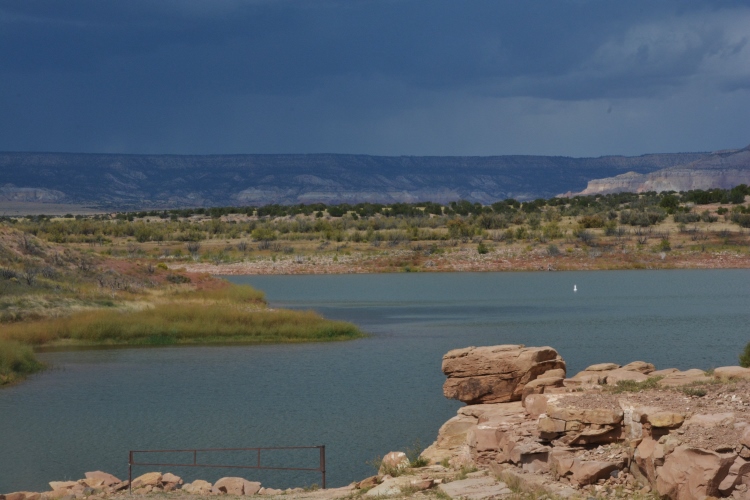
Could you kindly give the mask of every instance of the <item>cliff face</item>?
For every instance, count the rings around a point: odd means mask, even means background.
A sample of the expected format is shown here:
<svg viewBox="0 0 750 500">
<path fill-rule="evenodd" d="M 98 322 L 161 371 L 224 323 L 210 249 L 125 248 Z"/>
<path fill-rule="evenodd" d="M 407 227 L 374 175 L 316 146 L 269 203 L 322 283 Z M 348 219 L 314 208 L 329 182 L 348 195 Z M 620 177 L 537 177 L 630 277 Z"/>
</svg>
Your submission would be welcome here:
<svg viewBox="0 0 750 500">
<path fill-rule="evenodd" d="M 686 165 L 672 167 L 645 174 L 630 172 L 612 177 L 592 180 L 588 183 L 587 188 L 578 194 L 582 195 L 603 194 L 620 192 L 675 191 L 684 191 L 696 189 L 730 188 L 740 184 L 750 184 L 750 146 L 740 150 L 724 151 L 713 153 Z"/>
<path fill-rule="evenodd" d="M 6 186 L 0 197 L 95 205 L 104 208 L 120 209 L 200 206 L 286 204 L 323 202 L 327 204 L 369 202 L 383 203 L 429 201 L 444 203 L 464 198 L 473 202 L 490 203 L 504 198 L 529 199 L 551 197 L 560 192 L 582 190 L 589 180 L 634 171 L 643 174 L 696 161 L 708 155 L 704 153 L 659 154 L 630 157 L 614 156 L 594 158 L 527 156 L 461 157 L 395 157 L 321 154 L 307 155 L 215 155 L 201 156 L 34 153 L 0 153 L 0 186 Z"/>
<path fill-rule="evenodd" d="M 0 187 L 0 201 L 21 202 L 57 202 L 65 199 L 65 194 L 59 191 L 41 188 L 19 188 L 12 186 Z"/>
</svg>

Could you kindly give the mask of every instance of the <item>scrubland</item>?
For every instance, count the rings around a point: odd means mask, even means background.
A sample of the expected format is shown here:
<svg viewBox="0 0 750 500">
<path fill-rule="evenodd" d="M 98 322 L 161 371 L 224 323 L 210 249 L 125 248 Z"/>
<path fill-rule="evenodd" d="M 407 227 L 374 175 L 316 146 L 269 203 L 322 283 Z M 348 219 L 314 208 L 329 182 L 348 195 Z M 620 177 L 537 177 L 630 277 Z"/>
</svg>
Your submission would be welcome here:
<svg viewBox="0 0 750 500">
<path fill-rule="evenodd" d="M 728 190 L 693 191 L 685 193 L 626 193 L 520 202 L 510 199 L 487 205 L 462 201 L 442 205 L 428 202 L 409 204 L 310 205 L 249 207 L 223 207 L 83 215 L 7 217 L 0 219 L 0 379 L 6 383 L 36 369 L 29 346 L 130 345 L 154 345 L 218 342 L 285 342 L 339 340 L 363 335 L 354 325 L 326 320 L 311 312 L 269 310 L 261 292 L 212 277 L 218 274 L 274 274 L 534 270 L 701 268 L 750 268 L 750 211 L 747 185 Z"/>
</svg>

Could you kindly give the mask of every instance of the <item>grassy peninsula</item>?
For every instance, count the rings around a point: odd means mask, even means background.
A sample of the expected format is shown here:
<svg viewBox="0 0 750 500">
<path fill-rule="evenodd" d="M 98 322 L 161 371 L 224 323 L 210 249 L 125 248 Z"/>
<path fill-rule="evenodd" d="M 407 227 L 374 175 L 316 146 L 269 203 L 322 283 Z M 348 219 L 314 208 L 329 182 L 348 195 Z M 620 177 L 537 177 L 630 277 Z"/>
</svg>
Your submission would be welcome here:
<svg viewBox="0 0 750 500">
<path fill-rule="evenodd" d="M 272 309 L 268 307 L 263 293 L 248 286 L 236 285 L 209 275 L 168 268 L 165 264 L 137 258 L 113 258 L 70 245 L 45 241 L 30 234 L 5 226 L 0 229 L 0 385 L 13 383 L 44 367 L 35 358 L 33 348 L 44 346 L 134 345 L 155 346 L 178 344 L 311 342 L 353 339 L 364 335 L 353 324 L 328 320 L 313 312 Z"/>
</svg>

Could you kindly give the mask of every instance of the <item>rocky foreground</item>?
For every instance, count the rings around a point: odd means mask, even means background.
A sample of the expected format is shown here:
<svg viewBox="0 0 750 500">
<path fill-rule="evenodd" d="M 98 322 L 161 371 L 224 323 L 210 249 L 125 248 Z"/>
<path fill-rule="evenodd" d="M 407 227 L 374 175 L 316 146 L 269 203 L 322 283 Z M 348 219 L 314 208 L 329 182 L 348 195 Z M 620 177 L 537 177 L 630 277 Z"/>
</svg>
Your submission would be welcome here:
<svg viewBox="0 0 750 500">
<path fill-rule="evenodd" d="M 568 378 L 565 363 L 553 348 L 504 345 L 453 350 L 444 356 L 445 396 L 468 403 L 440 429 L 437 441 L 424 451 L 419 460 L 410 461 L 403 452 L 392 452 L 385 456 L 379 474 L 339 489 L 316 490 L 264 488 L 260 483 L 229 476 L 213 484 L 200 480 L 189 483 L 170 473 L 150 472 L 133 480 L 132 493 L 140 495 L 168 494 L 174 500 L 218 495 L 241 496 L 259 495 L 271 497 L 322 500 L 359 497 L 501 499 L 524 498 L 667 498 L 677 500 L 727 498 L 750 499 L 750 368 L 720 367 L 709 373 L 699 370 L 656 369 L 651 363 L 636 361 L 623 366 L 610 363 L 596 364 Z M 88 472 L 83 480 L 50 483 L 51 491 L 39 493 L 21 492 L 0 495 L 0 500 L 62 500 L 107 498 L 128 494 L 131 484 L 102 472 Z"/>
</svg>

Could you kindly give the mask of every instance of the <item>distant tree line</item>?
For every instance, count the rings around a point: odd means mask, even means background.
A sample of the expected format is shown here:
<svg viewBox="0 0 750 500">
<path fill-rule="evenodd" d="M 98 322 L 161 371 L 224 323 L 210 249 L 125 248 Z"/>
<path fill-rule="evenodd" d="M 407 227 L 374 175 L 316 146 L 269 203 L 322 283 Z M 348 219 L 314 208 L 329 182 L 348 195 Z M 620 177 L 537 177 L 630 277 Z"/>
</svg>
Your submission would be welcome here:
<svg viewBox="0 0 750 500">
<path fill-rule="evenodd" d="M 741 204 L 750 191 L 745 184 L 728 189 L 694 190 L 680 193 L 672 192 L 621 193 L 531 200 L 522 202 L 514 199 L 507 199 L 487 205 L 460 200 L 444 204 L 430 202 L 385 204 L 369 203 L 328 205 L 320 203 L 311 204 L 192 208 L 127 212 L 89 216 L 72 215 L 56 218 L 43 215 L 1 219 L 29 233 L 57 243 L 74 242 L 104 245 L 119 237 L 132 238 L 138 242 L 162 242 L 167 241 L 196 242 L 208 239 L 252 237 L 256 241 L 273 241 L 282 236 L 288 239 L 314 239 L 362 241 L 431 240 L 450 238 L 468 238 L 488 230 L 505 230 L 507 238 L 523 238 L 535 230 L 552 238 L 561 233 L 556 223 L 563 217 L 576 217 L 581 229 L 603 228 L 608 232 L 614 231 L 617 225 L 646 227 L 658 224 L 671 215 L 676 223 L 715 222 L 720 215 L 742 227 L 750 227 L 750 210 Z M 735 205 L 731 207 L 720 207 L 716 213 L 695 211 L 693 207 L 712 203 Z M 162 223 L 152 223 L 151 219 L 159 219 Z M 511 230 L 513 225 L 525 227 Z M 249 217 L 226 218 L 236 215 Z"/>
</svg>

